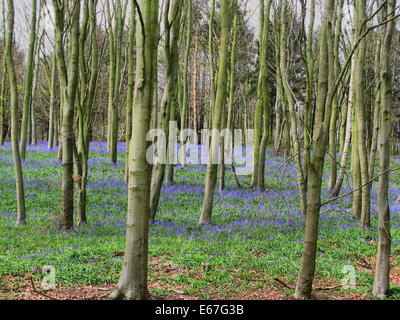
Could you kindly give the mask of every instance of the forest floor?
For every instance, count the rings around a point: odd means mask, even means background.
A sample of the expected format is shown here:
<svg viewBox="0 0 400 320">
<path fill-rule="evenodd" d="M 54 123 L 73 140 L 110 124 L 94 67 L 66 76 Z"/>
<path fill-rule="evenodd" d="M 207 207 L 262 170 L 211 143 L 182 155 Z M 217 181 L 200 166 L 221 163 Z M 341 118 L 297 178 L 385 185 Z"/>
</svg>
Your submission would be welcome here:
<svg viewBox="0 0 400 320">
<path fill-rule="evenodd" d="M 215 193 L 212 222 L 210 226 L 201 227 L 197 224 L 202 204 L 206 165 L 176 166 L 174 186 L 163 186 L 156 222 L 150 226 L 149 245 L 149 288 L 153 299 L 291 299 L 301 259 L 305 222 L 300 212 L 295 170 L 292 164 L 282 166 L 284 160 L 268 151 L 266 163 L 266 192 L 260 192 L 248 187 L 250 176 L 239 176 L 243 188 L 238 188 L 229 168 L 227 172 L 226 190 Z M 45 143 L 29 147 L 26 160 L 23 164 L 27 213 L 27 227 L 15 227 L 16 218 L 15 185 L 10 144 L 0 148 L 0 299 L 105 299 L 118 280 L 123 260 L 126 224 L 127 189 L 123 179 L 125 145 L 119 144 L 120 159 L 116 165 L 110 165 L 105 143 L 91 143 L 88 191 L 88 225 L 76 227 L 69 233 L 58 232 L 57 225 L 61 195 L 61 163 L 56 159 L 57 149 L 48 150 Z M 357 221 L 350 219 L 351 196 L 341 198 L 324 206 L 321 211 L 314 293 L 316 299 L 371 299 L 377 238 L 376 193 L 378 183 L 374 183 L 371 194 L 371 230 L 361 230 Z M 389 196 L 392 216 L 391 230 L 392 242 L 391 299 L 400 299 L 400 204 L 394 203 L 400 192 L 400 177 L 392 171 Z M 45 275 L 41 269 L 45 265 L 54 267 L 56 288 L 46 291 L 42 290 L 42 281 Z M 355 288 L 346 289 L 340 285 L 349 270 L 354 270 Z M 326 189 L 328 166 L 324 173 L 323 201 L 330 199 Z M 352 189 L 351 181 L 346 180 L 340 193 L 344 194 Z"/>
</svg>

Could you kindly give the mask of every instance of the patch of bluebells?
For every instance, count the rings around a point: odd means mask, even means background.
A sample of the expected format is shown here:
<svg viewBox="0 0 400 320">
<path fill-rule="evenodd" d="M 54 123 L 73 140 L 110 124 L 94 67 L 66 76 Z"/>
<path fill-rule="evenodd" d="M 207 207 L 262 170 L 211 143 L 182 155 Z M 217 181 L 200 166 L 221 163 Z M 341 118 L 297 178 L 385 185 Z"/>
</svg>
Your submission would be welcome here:
<svg viewBox="0 0 400 320">
<path fill-rule="evenodd" d="M 185 239 L 184 247 L 194 243 L 198 245 L 194 251 L 200 254 L 208 254 L 211 259 L 233 254 L 230 246 L 232 241 L 251 247 L 256 243 L 267 248 L 279 247 L 289 260 L 293 249 L 296 255 L 302 250 L 305 222 L 300 211 L 295 167 L 292 163 L 282 166 L 284 160 L 268 149 L 266 159 L 266 189 L 264 193 L 248 188 L 239 189 L 235 184 L 229 165 L 227 172 L 226 189 L 220 192 L 216 186 L 214 197 L 212 225 L 199 227 L 197 223 L 203 201 L 206 166 L 201 164 L 175 167 L 174 185 L 163 185 L 156 220 L 150 227 L 150 249 L 160 242 L 176 243 L 177 249 L 181 244 L 178 239 Z M 57 157 L 57 147 L 47 150 L 47 142 L 39 142 L 37 146 L 28 146 L 27 160 L 23 163 L 29 230 L 25 236 L 30 237 L 32 242 L 22 254 L 10 246 L 10 242 L 18 238 L 19 230 L 12 227 L 16 217 L 15 206 L 8 201 L 0 203 L 0 244 L 19 253 L 18 260 L 6 259 L 6 264 L 12 266 L 17 261 L 26 260 L 29 266 L 54 263 L 65 269 L 68 264 L 86 263 L 93 264 L 99 259 L 82 256 L 82 250 L 91 250 L 95 242 L 99 247 L 106 243 L 117 251 L 123 249 L 126 230 L 127 186 L 121 173 L 124 168 L 125 143 L 118 143 L 119 162 L 110 166 L 106 143 L 93 141 L 90 145 L 87 216 L 89 225 L 76 227 L 67 234 L 51 231 L 42 233 L 46 226 L 50 225 L 59 211 L 59 204 L 61 184 L 61 164 Z M 320 231 L 319 238 L 322 243 L 335 240 L 336 234 L 344 234 L 356 244 L 368 247 L 369 242 L 359 236 L 360 230 L 357 222 L 351 219 L 351 195 L 330 203 L 322 208 L 319 223 Z M 11 199 L 16 195 L 10 143 L 0 146 L 0 199 Z M 399 205 L 394 202 L 400 192 L 400 180 L 395 173 L 391 173 L 391 188 L 389 194 L 392 216 L 392 229 L 400 226 Z M 371 205 L 372 229 L 366 233 L 376 235 L 377 185 L 375 183 L 371 193 Z M 322 196 L 322 202 L 330 198 L 327 186 L 329 171 L 325 169 Z M 196 147 L 203 158 L 207 156 L 205 147 L 190 146 L 187 155 Z M 345 180 L 341 193 L 349 192 L 352 188 L 352 182 Z M 398 251 L 400 240 L 396 232 L 393 236 L 393 248 Z M 47 208 L 44 212 L 37 209 L 37 205 Z M 238 177 L 243 181 L 248 181 L 248 177 Z M 110 261 L 110 257 L 106 255 L 102 259 Z M 117 270 L 116 264 L 111 268 Z M 122 263 L 119 256 L 117 262 Z"/>
</svg>

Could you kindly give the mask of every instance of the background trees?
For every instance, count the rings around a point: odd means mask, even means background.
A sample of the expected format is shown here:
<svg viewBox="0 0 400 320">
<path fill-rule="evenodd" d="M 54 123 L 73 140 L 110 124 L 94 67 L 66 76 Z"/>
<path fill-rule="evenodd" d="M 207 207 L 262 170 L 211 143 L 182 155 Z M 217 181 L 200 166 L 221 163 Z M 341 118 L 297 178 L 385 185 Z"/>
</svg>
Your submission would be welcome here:
<svg viewBox="0 0 400 320">
<path fill-rule="evenodd" d="M 113 297 L 146 299 L 148 222 L 155 218 L 165 176 L 169 184 L 173 184 L 174 148 L 156 152 L 160 162 L 150 165 L 145 157 L 149 141 L 145 138 L 150 128 L 162 129 L 170 146 L 178 144 L 169 133 L 171 121 L 176 122 L 180 132 L 180 170 L 187 165 L 187 146 L 198 143 L 200 129 L 212 128 L 208 149 L 209 155 L 199 225 L 211 224 L 215 187 L 219 179 L 221 196 L 226 188 L 224 155 L 229 139 L 220 140 L 220 129 L 255 129 L 254 141 L 247 141 L 254 152 L 251 177 L 234 178 L 238 188 L 253 187 L 262 192 L 274 187 L 273 179 L 266 174 L 266 155 L 271 147 L 277 156 L 283 153 L 286 164 L 294 162 L 300 213 L 306 224 L 302 259 L 295 294 L 296 298 L 310 298 L 315 273 L 319 218 L 322 207 L 340 197 L 343 184 L 351 185 L 352 206 L 350 214 L 367 231 L 371 226 L 371 191 L 374 187 L 376 163 L 379 159 L 379 251 L 374 295 L 387 295 L 390 248 L 390 214 L 388 199 L 388 178 L 390 155 L 399 152 L 399 87 L 396 72 L 399 66 L 397 38 L 400 32 L 395 28 L 396 0 L 358 1 L 328 0 L 321 5 L 312 0 L 209 1 L 201 0 L 180 1 L 63 0 L 31 1 L 29 45 L 23 51 L 15 41 L 15 18 L 13 1 L 2 2 L 3 38 L 0 43 L 1 52 L 0 145 L 7 139 L 12 141 L 16 181 L 19 225 L 25 223 L 24 192 L 21 159 L 27 159 L 27 145 L 38 140 L 47 140 L 49 150 L 58 145 L 63 167 L 61 209 L 59 227 L 65 231 L 73 229 L 75 210 L 78 224 L 87 223 L 87 185 L 89 180 L 89 142 L 106 139 L 112 167 L 124 160 L 125 170 L 121 171 L 128 186 L 128 223 L 125 261 L 120 281 Z M 125 158 L 117 151 L 121 141 L 126 141 Z M 41 21 L 47 15 L 54 29 L 44 27 Z M 329 173 L 328 186 L 323 183 L 324 167 Z M 184 129 L 194 129 L 196 137 L 187 137 Z M 251 22 L 251 12 L 260 18 L 258 23 Z M 23 101 L 23 111 L 19 112 L 18 101 Z M 236 161 L 228 159 L 234 172 Z M 258 11 L 247 9 L 257 3 Z"/>
</svg>

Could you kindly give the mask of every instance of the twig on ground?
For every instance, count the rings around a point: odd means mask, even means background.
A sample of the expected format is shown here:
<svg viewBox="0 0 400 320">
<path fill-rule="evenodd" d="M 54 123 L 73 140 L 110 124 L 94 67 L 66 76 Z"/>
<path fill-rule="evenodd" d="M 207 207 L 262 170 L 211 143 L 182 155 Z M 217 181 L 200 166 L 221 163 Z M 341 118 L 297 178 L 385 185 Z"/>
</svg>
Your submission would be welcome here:
<svg viewBox="0 0 400 320">
<path fill-rule="evenodd" d="M 339 284 L 341 285 L 337 285 L 329 287 L 317 287 L 312 289 L 315 290 L 320 290 L 318 291 L 326 290 L 330 290 L 342 287 L 350 284 Z M 275 282 L 276 281 L 285 287 L 291 289 L 295 289 L 295 287 L 287 284 L 283 281 L 277 277 L 274 277 Z M 368 284 L 351 284 L 351 286 L 368 286 Z"/>
<path fill-rule="evenodd" d="M 33 278 L 31 276 L 30 279 L 32 286 L 32 291 L 45 297 L 55 300 L 59 300 L 59 299 L 46 294 L 40 290 L 36 289 L 35 285 L 34 284 Z"/>
</svg>

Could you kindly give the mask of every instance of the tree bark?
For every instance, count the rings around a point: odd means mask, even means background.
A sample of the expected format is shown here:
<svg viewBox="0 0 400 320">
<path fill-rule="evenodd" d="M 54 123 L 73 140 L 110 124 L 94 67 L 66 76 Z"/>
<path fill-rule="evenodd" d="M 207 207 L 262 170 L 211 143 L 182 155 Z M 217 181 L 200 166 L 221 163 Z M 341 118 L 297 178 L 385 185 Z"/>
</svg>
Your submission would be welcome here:
<svg viewBox="0 0 400 320">
<path fill-rule="evenodd" d="M 15 174 L 16 186 L 17 208 L 17 218 L 16 225 L 26 225 L 26 219 L 24 189 L 23 174 L 22 170 L 20 153 L 18 143 L 18 102 L 17 81 L 14 64 L 12 46 L 13 48 L 14 28 L 14 7 L 13 0 L 7 0 L 8 10 L 7 27 L 4 52 L 6 57 L 7 71 L 9 79 L 10 95 L 11 125 L 11 137 L 13 158 Z"/>
<path fill-rule="evenodd" d="M 205 192 L 199 224 L 204 225 L 211 223 L 211 217 L 214 191 L 217 178 L 219 143 L 219 133 L 221 122 L 221 115 L 226 96 L 227 80 L 228 76 L 227 72 L 227 68 L 229 56 L 230 26 L 231 22 L 230 10 L 231 10 L 228 0 L 221 0 L 221 15 L 222 19 L 221 26 L 221 37 L 219 53 L 220 57 L 219 61 L 218 70 L 216 94 L 216 98 L 213 117 L 213 121 L 211 143 L 211 147 L 209 151 L 209 156 L 206 175 Z"/>
<path fill-rule="evenodd" d="M 390 153 L 391 112 L 392 96 L 392 91 L 391 72 L 390 67 L 392 58 L 391 55 L 391 46 L 392 38 L 395 26 L 395 21 L 391 20 L 387 25 L 384 40 L 380 57 L 381 61 L 380 65 L 381 93 L 382 102 L 381 109 L 380 148 L 380 173 L 378 189 L 378 234 L 379 232 L 377 259 L 373 292 L 374 296 L 380 297 L 384 297 L 388 295 L 389 291 L 390 256 L 391 246 L 390 223 L 390 212 L 388 198 L 389 181 Z M 389 18 L 393 18 L 394 14 L 395 4 L 395 0 L 388 0 L 387 11 L 390 12 Z"/>
<path fill-rule="evenodd" d="M 37 20 L 37 0 L 32 0 L 31 26 L 31 30 L 29 47 L 28 54 L 27 67 L 27 71 L 25 83 L 24 97 L 23 104 L 23 112 L 21 130 L 21 139 L 20 147 L 21 159 L 25 160 L 26 147 L 27 141 L 28 127 L 28 123 L 30 115 L 30 108 L 32 97 L 33 74 L 34 68 L 35 49 L 35 45 L 37 34 L 36 30 Z"/>
<path fill-rule="evenodd" d="M 157 54 L 158 32 L 158 0 L 139 0 L 137 10 L 141 20 L 136 26 L 136 44 L 137 52 L 135 94 L 133 108 L 132 134 L 135 138 L 135 144 L 131 138 L 129 157 L 129 177 L 127 223 L 127 228 L 124 261 L 120 278 L 116 288 L 110 296 L 113 299 L 143 300 L 150 298 L 147 284 L 148 243 L 149 221 L 150 212 L 149 207 L 151 174 L 150 165 L 146 158 L 146 152 L 148 144 L 146 140 L 146 135 L 150 127 L 151 114 L 154 85 L 153 79 L 154 74 L 153 69 L 158 67 L 153 56 Z"/>
</svg>

